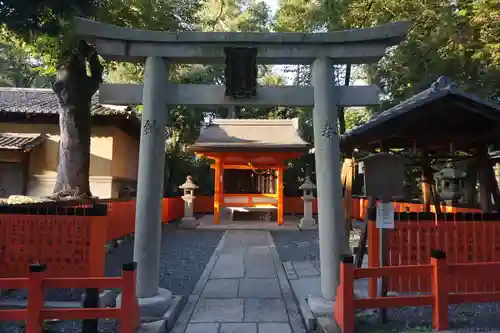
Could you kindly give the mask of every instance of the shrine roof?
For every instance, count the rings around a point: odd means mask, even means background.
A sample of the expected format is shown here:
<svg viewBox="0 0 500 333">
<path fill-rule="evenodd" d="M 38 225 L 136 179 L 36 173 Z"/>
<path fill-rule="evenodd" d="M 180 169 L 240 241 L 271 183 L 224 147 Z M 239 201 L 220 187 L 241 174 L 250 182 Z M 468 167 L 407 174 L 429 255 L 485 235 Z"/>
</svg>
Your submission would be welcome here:
<svg viewBox="0 0 500 333">
<path fill-rule="evenodd" d="M 259 152 L 307 152 L 309 148 L 309 144 L 301 138 L 299 128 L 298 118 L 293 119 L 279 120 L 235 119 L 216 119 L 202 128 L 199 136 L 195 143 L 189 147 L 189 150 L 195 152 L 246 152 L 250 151 Z"/>
<path fill-rule="evenodd" d="M 395 106 L 373 117 L 367 122 L 347 132 L 342 136 L 340 145 L 342 149 L 352 149 L 356 148 L 368 150 L 379 148 L 381 143 L 387 148 L 426 148 L 434 150 L 448 150 L 451 143 L 454 149 L 471 149 L 478 142 L 496 142 L 500 133 L 500 104 L 480 98 L 473 94 L 462 91 L 448 78 L 441 77 L 430 86 L 430 87 Z"/>
</svg>

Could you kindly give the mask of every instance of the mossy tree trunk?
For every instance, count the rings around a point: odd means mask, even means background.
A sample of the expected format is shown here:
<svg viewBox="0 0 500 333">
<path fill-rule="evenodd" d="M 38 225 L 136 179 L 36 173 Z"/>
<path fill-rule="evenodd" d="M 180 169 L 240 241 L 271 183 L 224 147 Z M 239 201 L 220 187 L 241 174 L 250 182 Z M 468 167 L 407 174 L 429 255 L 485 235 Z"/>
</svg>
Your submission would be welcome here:
<svg viewBox="0 0 500 333">
<path fill-rule="evenodd" d="M 76 197 L 80 198 L 91 197 L 89 178 L 90 158 L 91 118 L 91 99 L 98 89 L 102 81 L 103 67 L 94 48 L 85 42 L 80 42 L 78 48 L 63 65 L 57 69 L 56 81 L 52 87 L 58 98 L 60 107 L 59 112 L 60 140 L 59 150 L 58 173 L 53 196 L 57 198 L 70 197 Z"/>
</svg>

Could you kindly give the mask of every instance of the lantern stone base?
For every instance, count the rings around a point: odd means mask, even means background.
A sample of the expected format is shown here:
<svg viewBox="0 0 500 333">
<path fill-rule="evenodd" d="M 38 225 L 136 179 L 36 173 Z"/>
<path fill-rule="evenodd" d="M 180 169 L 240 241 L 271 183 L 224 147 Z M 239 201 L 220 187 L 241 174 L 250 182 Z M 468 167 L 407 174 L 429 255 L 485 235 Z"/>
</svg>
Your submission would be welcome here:
<svg viewBox="0 0 500 333">
<path fill-rule="evenodd" d="M 314 218 L 302 218 L 300 221 L 299 225 L 298 223 L 298 228 L 302 230 L 317 230 L 318 228 L 318 227 Z"/>
</svg>

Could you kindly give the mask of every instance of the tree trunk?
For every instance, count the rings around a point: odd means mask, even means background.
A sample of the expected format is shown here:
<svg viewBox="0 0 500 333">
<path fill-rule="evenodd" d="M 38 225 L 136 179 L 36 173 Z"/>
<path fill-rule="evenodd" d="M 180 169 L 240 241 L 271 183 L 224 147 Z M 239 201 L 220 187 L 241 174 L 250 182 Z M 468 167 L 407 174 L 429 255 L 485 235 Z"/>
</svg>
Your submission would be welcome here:
<svg viewBox="0 0 500 333">
<path fill-rule="evenodd" d="M 82 41 L 79 48 L 64 65 L 58 68 L 55 82 L 53 89 L 57 96 L 60 104 L 59 113 L 60 139 L 59 151 L 58 172 L 53 196 L 57 198 L 68 197 L 91 197 L 89 181 L 91 122 L 90 105 L 91 99 L 97 90 L 102 79 L 103 68 L 99 60 L 94 48 Z M 87 60 L 91 75 L 87 75 Z"/>
</svg>

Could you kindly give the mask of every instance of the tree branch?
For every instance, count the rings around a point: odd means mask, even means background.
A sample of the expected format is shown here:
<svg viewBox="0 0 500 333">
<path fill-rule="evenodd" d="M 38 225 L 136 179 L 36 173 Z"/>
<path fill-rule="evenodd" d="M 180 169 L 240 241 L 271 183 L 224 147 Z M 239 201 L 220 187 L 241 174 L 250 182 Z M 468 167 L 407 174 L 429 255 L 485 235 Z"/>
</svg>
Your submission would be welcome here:
<svg viewBox="0 0 500 333">
<path fill-rule="evenodd" d="M 104 68 L 99 59 L 97 52 L 94 48 L 87 58 L 89 63 L 90 71 L 91 74 L 89 78 L 90 82 L 90 96 L 94 95 L 95 92 L 99 89 L 99 85 L 103 82 L 102 77 Z"/>
</svg>

